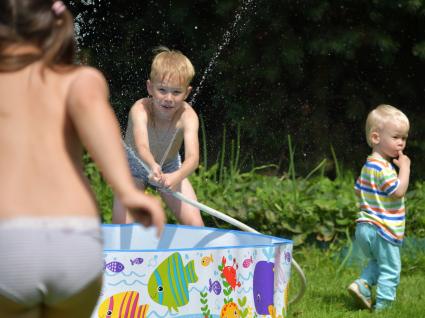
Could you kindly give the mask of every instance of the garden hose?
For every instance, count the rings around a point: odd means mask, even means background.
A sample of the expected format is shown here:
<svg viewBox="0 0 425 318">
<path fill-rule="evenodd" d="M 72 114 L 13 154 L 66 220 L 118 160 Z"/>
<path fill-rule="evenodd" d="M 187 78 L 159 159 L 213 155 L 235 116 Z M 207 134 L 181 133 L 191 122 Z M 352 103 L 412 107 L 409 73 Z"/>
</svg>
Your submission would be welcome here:
<svg viewBox="0 0 425 318">
<path fill-rule="evenodd" d="M 174 197 L 181 201 L 191 205 L 198 208 L 202 211 L 220 219 L 244 231 L 254 233 L 261 234 L 261 233 L 241 222 L 229 216 L 222 212 L 218 211 L 199 202 L 185 197 L 182 193 L 159 187 L 157 184 L 153 184 L 159 191 L 170 194 Z M 291 263 L 299 276 L 301 283 L 300 289 L 297 295 L 289 301 L 289 304 L 293 304 L 299 301 L 303 296 L 305 292 L 306 288 L 306 278 L 304 273 L 298 263 L 292 257 Z M 149 167 L 135 155 L 133 150 L 124 142 L 123 143 L 125 148 L 132 153 L 139 162 L 150 175 L 150 171 Z"/>
<path fill-rule="evenodd" d="M 180 200 L 198 208 L 212 216 L 216 217 L 244 231 L 254 233 L 261 234 L 261 233 L 241 222 L 223 213 L 205 205 L 199 202 L 185 197 L 179 192 L 175 192 L 167 190 L 160 190 L 170 194 L 174 197 Z M 296 296 L 289 301 L 289 305 L 298 302 L 303 296 L 305 292 L 306 288 L 306 278 L 304 273 L 298 263 L 292 257 L 292 264 L 296 271 L 299 276 L 301 283 L 300 290 Z"/>
</svg>

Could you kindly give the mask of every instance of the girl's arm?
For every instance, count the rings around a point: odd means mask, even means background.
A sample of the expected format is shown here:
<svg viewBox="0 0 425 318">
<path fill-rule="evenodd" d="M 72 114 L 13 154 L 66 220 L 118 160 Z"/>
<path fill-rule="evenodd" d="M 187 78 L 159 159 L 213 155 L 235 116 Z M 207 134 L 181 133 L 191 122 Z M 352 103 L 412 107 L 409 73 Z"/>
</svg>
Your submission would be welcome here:
<svg viewBox="0 0 425 318">
<path fill-rule="evenodd" d="M 131 177 L 121 139 L 120 129 L 114 113 L 108 99 L 109 95 L 107 83 L 100 72 L 92 68 L 85 67 L 78 70 L 69 88 L 66 101 L 69 115 L 82 142 L 98 165 L 103 175 L 121 201 L 132 213 L 136 220 L 148 225 L 152 224 L 161 230 L 165 221 L 164 213 L 158 201 L 146 195 L 137 189 Z"/>
</svg>

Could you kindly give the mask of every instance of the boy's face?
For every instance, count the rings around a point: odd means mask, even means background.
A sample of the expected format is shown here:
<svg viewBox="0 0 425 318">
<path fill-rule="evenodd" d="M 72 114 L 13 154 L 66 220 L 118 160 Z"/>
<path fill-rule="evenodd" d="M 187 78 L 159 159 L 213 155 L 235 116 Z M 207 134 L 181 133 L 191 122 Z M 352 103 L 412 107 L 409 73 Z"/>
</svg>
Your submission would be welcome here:
<svg viewBox="0 0 425 318">
<path fill-rule="evenodd" d="M 375 132 L 372 132 L 372 141 L 374 145 L 373 149 L 386 159 L 390 160 L 399 156 L 399 151 L 403 151 L 406 145 L 408 134 L 408 127 L 404 123 L 400 122 L 389 121 L 384 124 L 383 128 Z"/>
<path fill-rule="evenodd" d="M 182 83 L 178 76 L 170 76 L 160 80 L 147 80 L 147 87 L 148 93 L 152 96 L 154 107 L 162 113 L 171 115 L 175 113 L 183 104 L 183 103 L 191 91 L 191 87 L 186 85 L 185 83 Z"/>
</svg>

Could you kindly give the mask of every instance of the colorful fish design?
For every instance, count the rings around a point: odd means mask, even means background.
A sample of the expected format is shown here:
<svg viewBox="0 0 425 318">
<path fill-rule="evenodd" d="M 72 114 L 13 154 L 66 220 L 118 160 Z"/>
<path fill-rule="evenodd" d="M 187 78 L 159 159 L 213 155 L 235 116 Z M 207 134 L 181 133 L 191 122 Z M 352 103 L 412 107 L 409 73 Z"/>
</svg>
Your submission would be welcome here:
<svg viewBox="0 0 425 318">
<path fill-rule="evenodd" d="M 232 302 L 229 302 L 223 306 L 220 314 L 220 318 L 237 318 L 241 317 L 241 314 L 239 309 L 236 303 Z"/>
<path fill-rule="evenodd" d="M 237 275 L 236 271 L 238 268 L 238 266 L 236 262 L 236 259 L 233 259 L 233 265 L 231 266 L 225 266 L 226 262 L 226 259 L 223 255 L 222 260 L 222 264 L 224 267 L 222 271 L 222 274 L 233 290 L 235 290 L 236 286 L 240 288 L 241 284 L 237 279 Z"/>
<path fill-rule="evenodd" d="M 189 295 L 188 284 L 197 282 L 198 278 L 195 271 L 194 260 L 189 261 L 184 267 L 181 255 L 176 252 L 171 255 L 162 262 L 154 271 L 150 277 L 148 283 L 148 292 L 151 298 L 157 303 L 168 307 L 169 310 L 173 309 L 178 313 L 178 307 L 186 305 L 189 301 Z"/>
<path fill-rule="evenodd" d="M 251 254 L 250 258 L 248 258 L 244 260 L 242 265 L 243 265 L 244 268 L 247 268 L 253 263 L 253 259 Z"/>
<path fill-rule="evenodd" d="M 273 305 L 269 305 L 268 307 L 269 313 L 271 317 L 272 318 L 284 318 L 280 315 L 277 315 L 276 309 Z"/>
<path fill-rule="evenodd" d="M 104 262 L 104 270 L 108 269 L 109 270 L 112 272 L 118 273 L 123 271 L 125 267 L 124 266 L 121 262 L 116 261 L 112 261 L 108 263 Z"/>
<path fill-rule="evenodd" d="M 205 267 L 209 265 L 209 264 L 213 262 L 213 257 L 211 253 L 210 256 L 204 256 L 201 260 L 201 261 L 202 266 L 206 266 Z"/>
<path fill-rule="evenodd" d="M 143 263 L 144 261 L 144 259 L 139 257 L 137 258 L 136 258 L 132 260 L 130 259 L 131 266 L 132 265 L 139 265 Z"/>
<path fill-rule="evenodd" d="M 258 314 L 265 315 L 269 315 L 269 311 L 268 307 L 273 304 L 274 267 L 274 263 L 265 261 L 261 261 L 256 264 L 253 276 L 253 297 L 256 310 Z"/>
<path fill-rule="evenodd" d="M 149 308 L 149 304 L 138 305 L 139 299 L 139 293 L 135 291 L 128 291 L 112 295 L 104 300 L 101 304 L 98 310 L 98 318 L 143 318 L 147 317 L 147 313 Z"/>
<path fill-rule="evenodd" d="M 217 295 L 219 295 L 221 292 L 222 288 L 218 280 L 217 280 L 213 282 L 211 281 L 213 280 L 209 279 L 209 290 L 210 294 L 212 291 Z"/>
</svg>

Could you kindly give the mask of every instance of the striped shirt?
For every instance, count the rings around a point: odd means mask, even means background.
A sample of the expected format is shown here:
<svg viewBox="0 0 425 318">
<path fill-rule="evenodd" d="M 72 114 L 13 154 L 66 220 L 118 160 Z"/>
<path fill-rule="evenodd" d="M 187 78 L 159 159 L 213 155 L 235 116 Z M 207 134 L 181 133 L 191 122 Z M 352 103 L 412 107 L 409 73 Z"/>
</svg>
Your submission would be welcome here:
<svg viewBox="0 0 425 318">
<path fill-rule="evenodd" d="M 396 171 L 391 163 L 385 160 L 369 156 L 366 163 L 363 167 L 355 185 L 356 196 L 361 210 L 356 222 L 367 222 L 375 225 L 378 229 L 379 235 L 388 241 L 397 245 L 401 245 L 404 236 L 405 226 L 405 211 L 404 198 L 396 198 L 391 196 L 397 189 L 399 185 L 399 180 Z"/>
</svg>

